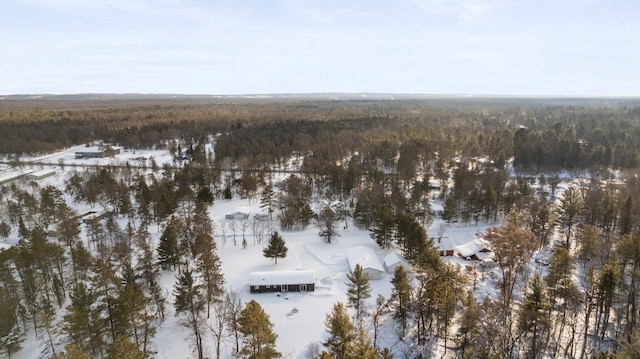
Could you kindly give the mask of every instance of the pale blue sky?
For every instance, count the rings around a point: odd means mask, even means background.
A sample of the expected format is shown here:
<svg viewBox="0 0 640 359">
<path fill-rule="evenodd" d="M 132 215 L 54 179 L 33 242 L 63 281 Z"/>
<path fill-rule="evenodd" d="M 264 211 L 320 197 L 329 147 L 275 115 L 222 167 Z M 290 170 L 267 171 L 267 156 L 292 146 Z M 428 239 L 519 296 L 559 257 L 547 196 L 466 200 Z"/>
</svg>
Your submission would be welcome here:
<svg viewBox="0 0 640 359">
<path fill-rule="evenodd" d="M 35 93 L 156 93 L 223 94 L 354 92 L 447 94 L 560 95 L 595 96 L 640 96 L 640 0 L 360 0 L 57 0 L 2 0 L 0 9 L 0 94 Z"/>
</svg>

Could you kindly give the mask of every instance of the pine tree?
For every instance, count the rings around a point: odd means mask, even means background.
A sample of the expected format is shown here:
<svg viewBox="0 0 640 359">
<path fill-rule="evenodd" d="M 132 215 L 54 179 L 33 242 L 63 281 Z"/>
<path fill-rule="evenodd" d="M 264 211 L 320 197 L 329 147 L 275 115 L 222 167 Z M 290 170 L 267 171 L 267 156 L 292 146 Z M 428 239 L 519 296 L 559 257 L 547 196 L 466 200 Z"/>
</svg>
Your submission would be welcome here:
<svg viewBox="0 0 640 359">
<path fill-rule="evenodd" d="M 392 243 L 395 226 L 395 218 L 394 214 L 388 207 L 384 206 L 375 214 L 374 221 L 374 225 L 371 230 L 370 237 L 375 240 L 377 244 L 381 247 L 386 249 L 390 248 Z"/>
<path fill-rule="evenodd" d="M 153 323 L 158 315 L 160 314 L 152 310 L 151 299 L 143 290 L 142 286 L 139 282 L 139 278 L 130 266 L 125 266 L 122 276 L 122 282 L 116 304 L 118 313 L 117 334 L 116 341 L 118 337 L 124 337 L 133 338 L 135 346 L 143 353 L 147 353 L 150 340 L 156 333 L 156 329 Z"/>
<path fill-rule="evenodd" d="M 391 297 L 394 303 L 395 308 L 394 317 L 399 322 L 402 329 L 402 336 L 404 336 L 406 331 L 408 314 L 410 310 L 411 288 L 407 271 L 401 266 L 397 266 L 394 272 L 394 276 L 391 282 L 393 286 Z"/>
<path fill-rule="evenodd" d="M 275 260 L 276 265 L 278 258 L 285 258 L 287 254 L 288 248 L 286 247 L 284 239 L 283 239 L 276 230 L 271 236 L 268 245 L 263 250 L 263 255 L 268 258 L 271 258 Z"/>
<path fill-rule="evenodd" d="M 582 213 L 584 205 L 584 200 L 578 188 L 574 186 L 571 186 L 562 193 L 559 206 L 556 209 L 556 221 L 565 235 L 565 245 L 567 249 L 571 249 L 571 241 L 573 228 L 578 221 L 579 217 Z"/>
<path fill-rule="evenodd" d="M 107 355 L 105 359 L 145 359 L 146 357 L 145 353 L 139 349 L 137 345 L 129 340 L 126 336 L 120 336 L 112 343 L 111 343 L 107 349 Z"/>
<path fill-rule="evenodd" d="M 356 329 L 351 322 L 346 309 L 341 301 L 334 304 L 331 314 L 326 315 L 325 323 L 326 329 L 330 336 L 322 343 L 327 349 L 329 354 L 333 356 L 336 359 L 347 359 L 353 351 L 353 347 L 357 338 L 357 334 Z"/>
<path fill-rule="evenodd" d="M 456 338 L 457 348 L 460 351 L 463 358 L 471 358 L 476 357 L 475 343 L 477 343 L 480 333 L 480 310 L 472 291 L 469 290 L 466 297 L 462 298 L 463 311 L 458 323 L 459 325 Z"/>
<path fill-rule="evenodd" d="M 194 244 L 196 255 L 196 269 L 203 281 L 204 290 L 207 306 L 207 318 L 210 318 L 210 306 L 212 302 L 219 300 L 223 292 L 224 277 L 221 271 L 221 263 L 216 251 L 216 246 L 212 237 L 206 233 L 201 232 L 196 237 Z"/>
<path fill-rule="evenodd" d="M 178 242 L 179 234 L 182 229 L 182 224 L 179 218 L 173 215 L 169 220 L 160 238 L 157 250 L 157 256 L 158 262 L 162 268 L 166 270 L 169 269 L 174 270 L 179 265 L 180 259 L 179 240 Z"/>
<path fill-rule="evenodd" d="M 71 303 L 67 308 L 67 312 L 64 316 L 63 332 L 67 335 L 71 343 L 82 351 L 89 353 L 93 356 L 100 356 L 103 351 L 105 328 L 105 320 L 100 316 L 99 309 L 96 305 L 97 301 L 97 295 L 87 288 L 85 284 L 81 282 L 75 286 L 70 295 L 71 299 Z"/>
<path fill-rule="evenodd" d="M 356 264 L 355 268 L 347 274 L 348 282 L 345 283 L 348 287 L 347 294 L 348 302 L 348 306 L 354 308 L 356 312 L 356 316 L 359 320 L 364 309 L 364 301 L 371 296 L 371 288 L 369 282 L 370 278 L 368 273 L 364 272 L 362 268 L 359 264 Z"/>
<path fill-rule="evenodd" d="M 549 306 L 546 293 L 546 289 L 538 273 L 535 273 L 528 286 L 529 287 L 522 304 L 518 318 L 518 327 L 521 333 L 525 334 L 528 342 L 527 353 L 527 357 L 531 358 L 535 358 L 539 356 L 543 345 L 542 341 L 549 327 L 549 322 L 546 314 L 546 310 Z"/>
<path fill-rule="evenodd" d="M 273 189 L 273 185 L 269 182 L 264 188 L 262 194 L 260 202 L 260 208 L 267 208 L 270 221 L 272 218 L 272 213 L 275 207 L 276 195 Z"/>
<path fill-rule="evenodd" d="M 378 359 L 378 352 L 375 347 L 371 345 L 371 340 L 364 330 L 360 329 L 358 332 L 352 348 L 352 352 L 349 354 L 348 358 L 353 359 Z"/>
<path fill-rule="evenodd" d="M 202 327 L 205 321 L 202 315 L 206 301 L 202 291 L 202 285 L 195 282 L 192 271 L 186 265 L 177 277 L 174 289 L 175 298 L 174 307 L 176 314 L 181 317 L 179 321 L 180 324 L 191 331 L 192 338 L 196 351 L 198 359 L 203 359 L 204 355 L 203 348 Z"/>
<path fill-rule="evenodd" d="M 250 300 L 242 311 L 238 320 L 239 329 L 243 336 L 243 346 L 239 353 L 245 358 L 258 359 L 265 359 L 280 358 L 282 355 L 275 348 L 275 343 L 277 336 L 272 330 L 272 324 L 269 320 L 269 316 L 255 300 Z"/>
</svg>

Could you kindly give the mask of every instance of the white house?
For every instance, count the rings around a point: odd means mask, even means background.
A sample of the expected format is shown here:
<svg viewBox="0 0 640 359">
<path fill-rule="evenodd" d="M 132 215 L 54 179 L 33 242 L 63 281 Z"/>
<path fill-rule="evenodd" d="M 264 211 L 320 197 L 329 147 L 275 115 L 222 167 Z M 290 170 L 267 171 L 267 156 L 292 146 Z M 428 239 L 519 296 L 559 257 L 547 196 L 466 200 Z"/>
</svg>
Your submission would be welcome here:
<svg viewBox="0 0 640 359">
<path fill-rule="evenodd" d="M 406 270 L 411 269 L 409 264 L 399 253 L 393 252 L 383 257 L 383 264 L 385 269 L 387 273 L 391 273 L 391 274 L 395 273 L 396 267 L 401 266 Z"/>
<path fill-rule="evenodd" d="M 355 270 L 356 265 L 360 265 L 365 273 L 369 274 L 370 279 L 375 280 L 381 280 L 384 269 L 373 249 L 362 246 L 357 246 L 346 249 L 347 258 L 351 271 Z"/>
</svg>

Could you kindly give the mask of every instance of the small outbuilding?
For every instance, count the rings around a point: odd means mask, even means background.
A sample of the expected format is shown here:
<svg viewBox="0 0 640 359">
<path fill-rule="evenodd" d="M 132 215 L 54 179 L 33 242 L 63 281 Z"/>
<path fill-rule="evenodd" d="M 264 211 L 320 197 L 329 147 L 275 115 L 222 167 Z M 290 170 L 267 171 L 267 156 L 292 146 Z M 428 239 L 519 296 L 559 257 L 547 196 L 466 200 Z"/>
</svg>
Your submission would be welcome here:
<svg viewBox="0 0 640 359">
<path fill-rule="evenodd" d="M 265 271 L 251 272 L 249 277 L 250 293 L 287 292 L 306 292 L 315 290 L 315 272 L 312 270 L 294 270 L 292 271 Z"/>
<path fill-rule="evenodd" d="M 96 146 L 86 147 L 81 150 L 75 151 L 75 158 L 78 159 L 93 158 L 97 158 L 112 157 L 120 153 L 120 149 L 112 147 L 108 145 L 101 146 Z"/>
<path fill-rule="evenodd" d="M 239 220 L 243 220 L 248 218 L 250 214 L 250 210 L 249 208 L 245 206 L 240 206 L 236 212 L 230 214 L 226 214 L 225 217 L 226 219 Z"/>
<path fill-rule="evenodd" d="M 454 240 L 450 237 L 443 237 L 435 240 L 434 245 L 436 249 L 440 256 L 453 256 L 455 252 L 455 248 L 456 244 Z"/>
<path fill-rule="evenodd" d="M 43 170 L 36 171 L 26 175 L 26 179 L 29 180 L 38 180 L 43 179 L 47 177 L 54 176 L 57 172 L 53 169 L 41 169 Z"/>
<path fill-rule="evenodd" d="M 372 280 L 381 280 L 384 269 L 373 249 L 362 246 L 355 246 L 357 247 L 348 248 L 346 251 L 348 263 L 351 271 L 355 270 L 356 265 L 360 265 L 365 273 L 367 273 Z"/>
<path fill-rule="evenodd" d="M 401 266 L 406 270 L 411 269 L 409 264 L 399 253 L 393 252 L 383 257 L 383 264 L 385 269 L 387 273 L 391 273 L 391 274 L 395 273 L 396 267 Z"/>
</svg>

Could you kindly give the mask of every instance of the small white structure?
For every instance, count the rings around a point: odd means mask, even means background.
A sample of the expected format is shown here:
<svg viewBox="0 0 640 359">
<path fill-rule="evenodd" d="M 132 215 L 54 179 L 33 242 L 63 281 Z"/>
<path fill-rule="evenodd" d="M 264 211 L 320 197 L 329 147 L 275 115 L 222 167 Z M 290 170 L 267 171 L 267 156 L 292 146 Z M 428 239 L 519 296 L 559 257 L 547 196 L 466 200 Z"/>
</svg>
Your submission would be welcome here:
<svg viewBox="0 0 640 359">
<path fill-rule="evenodd" d="M 383 264 L 385 269 L 387 273 L 391 273 L 391 274 L 395 273 L 396 267 L 401 266 L 406 270 L 411 269 L 409 264 L 399 253 L 393 252 L 383 257 Z"/>
<path fill-rule="evenodd" d="M 375 280 L 381 280 L 384 269 L 373 249 L 362 246 L 357 246 L 346 249 L 347 259 L 350 268 L 352 272 L 358 264 L 362 267 L 363 271 L 369 275 L 370 279 Z"/>
<path fill-rule="evenodd" d="M 57 172 L 53 169 L 41 169 L 43 170 L 36 171 L 26 175 L 26 179 L 29 180 L 38 180 L 43 179 L 47 177 L 54 176 Z"/>
<path fill-rule="evenodd" d="M 248 218 L 250 213 L 250 209 L 249 208 L 245 206 L 240 206 L 236 212 L 230 214 L 226 214 L 225 217 L 227 219 L 243 220 Z"/>
</svg>

